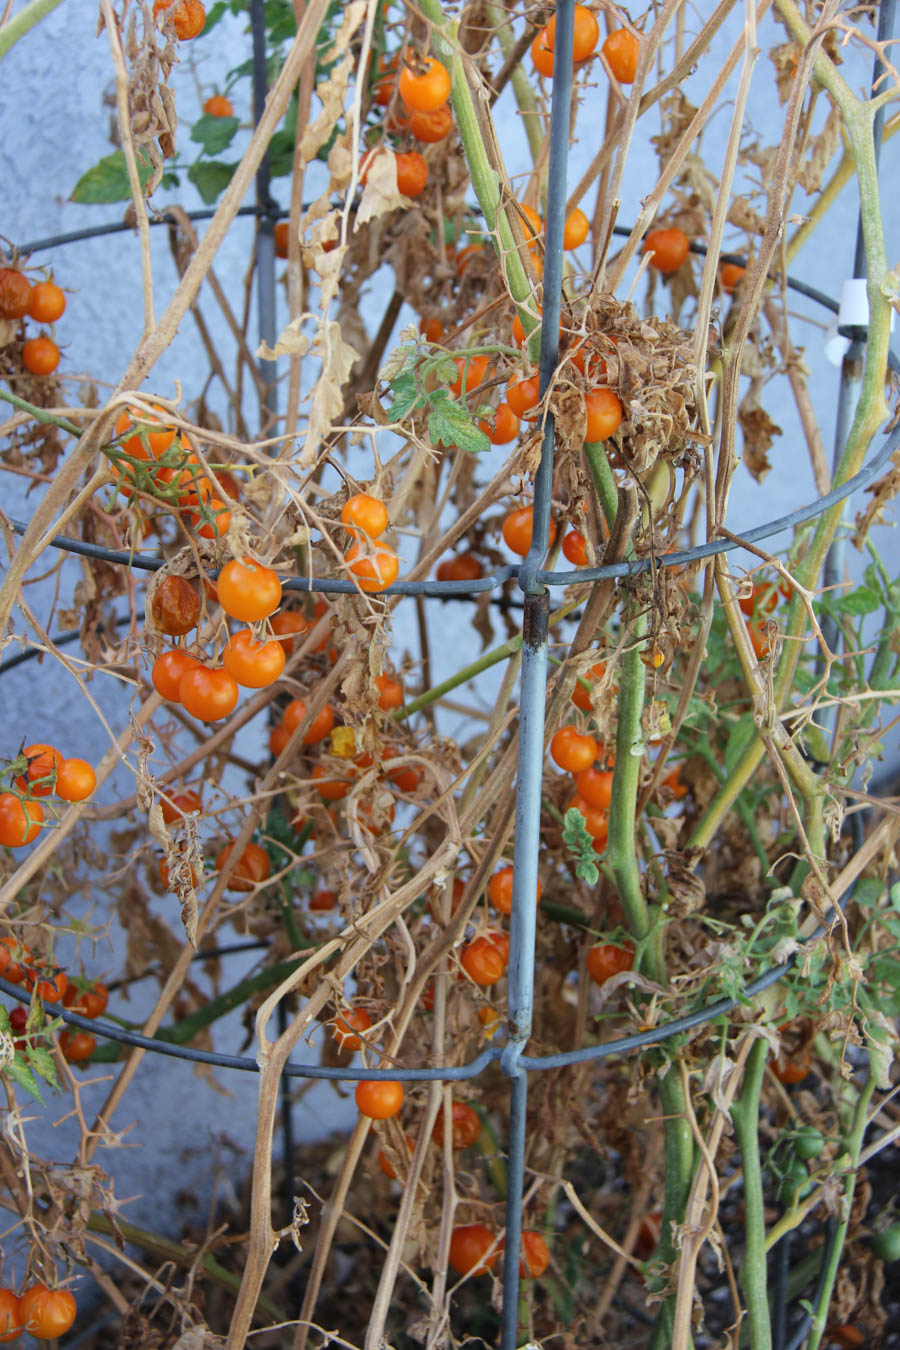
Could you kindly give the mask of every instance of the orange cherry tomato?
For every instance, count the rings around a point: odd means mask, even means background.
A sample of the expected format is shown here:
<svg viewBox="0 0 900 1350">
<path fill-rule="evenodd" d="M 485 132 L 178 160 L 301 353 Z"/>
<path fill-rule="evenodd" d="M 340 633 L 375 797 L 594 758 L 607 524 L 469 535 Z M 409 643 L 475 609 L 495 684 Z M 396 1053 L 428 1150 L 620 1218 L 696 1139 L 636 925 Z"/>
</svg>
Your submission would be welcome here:
<svg viewBox="0 0 900 1350">
<path fill-rule="evenodd" d="M 27 971 L 25 978 L 26 987 L 33 991 L 42 1002 L 54 1004 L 62 1003 L 68 986 L 68 979 L 64 971 L 56 970 L 41 977 L 36 971 Z"/>
<path fill-rule="evenodd" d="M 379 1168 L 383 1174 L 392 1180 L 398 1180 L 398 1176 L 391 1163 L 383 1146 L 377 1154 L 377 1163 Z M 404 1135 L 407 1148 L 410 1154 L 414 1151 L 414 1142 L 409 1134 Z"/>
<path fill-rule="evenodd" d="M 588 217 L 580 208 L 575 207 L 566 218 L 564 226 L 564 237 L 563 242 L 565 250 L 574 250 L 584 243 L 588 236 L 590 227 Z"/>
<path fill-rule="evenodd" d="M 68 758 L 57 775 L 56 794 L 61 800 L 73 803 L 84 801 L 92 795 L 96 787 L 96 774 L 92 766 L 85 760 L 78 758 Z"/>
<path fill-rule="evenodd" d="M 180 702 L 179 692 L 181 679 L 188 671 L 200 667 L 200 662 L 181 648 L 162 653 L 156 660 L 151 673 L 152 683 L 157 692 L 166 700 L 172 702 Z"/>
<path fill-rule="evenodd" d="M 26 369 L 35 376 L 47 376 L 57 369 L 60 359 L 60 353 L 55 341 L 45 336 L 39 336 L 25 342 L 22 349 L 22 362 Z"/>
<path fill-rule="evenodd" d="M 368 1044 L 365 1038 L 355 1033 L 366 1031 L 372 1024 L 372 1017 L 364 1007 L 351 1007 L 345 1012 L 338 1015 L 330 1024 L 332 1028 L 332 1035 L 342 1050 L 351 1051 L 356 1051 Z"/>
<path fill-rule="evenodd" d="M 311 745 L 322 741 L 330 734 L 335 722 L 334 710 L 327 703 L 311 721 L 302 739 L 304 744 Z M 294 699 L 285 708 L 282 721 L 289 734 L 293 733 L 306 716 L 307 706 L 302 699 Z"/>
<path fill-rule="evenodd" d="M 204 521 L 202 514 L 195 510 L 188 512 L 188 519 L 191 525 L 202 538 L 213 540 L 224 537 L 230 527 L 231 513 L 228 507 L 219 498 L 211 497 L 204 505 L 213 519 Z"/>
<path fill-rule="evenodd" d="M 519 433 L 520 425 L 519 419 L 507 403 L 500 403 L 495 412 L 493 424 L 486 421 L 479 421 L 478 426 L 486 434 L 493 444 L 498 445 L 508 444 L 515 440 Z"/>
<path fill-rule="evenodd" d="M 252 623 L 266 618 L 279 607 L 282 597 L 282 584 L 275 571 L 248 558 L 230 560 L 221 570 L 215 584 L 219 602 L 230 617 L 245 623 Z"/>
<path fill-rule="evenodd" d="M 504 976 L 508 963 L 508 955 L 492 936 L 480 936 L 475 938 L 462 949 L 460 956 L 460 963 L 464 971 L 475 984 L 484 987 L 495 984 Z"/>
<path fill-rule="evenodd" d="M 779 589 L 772 583 L 764 583 L 754 585 L 749 596 L 739 597 L 738 602 L 741 612 L 750 617 L 771 614 L 777 607 L 779 599 Z"/>
<path fill-rule="evenodd" d="M 687 235 L 679 227 L 670 227 L 656 230 L 647 235 L 643 245 L 643 252 L 651 254 L 650 265 L 663 274 L 668 274 L 677 270 L 688 258 L 690 249 Z"/>
<path fill-rule="evenodd" d="M 52 746 L 42 743 L 35 743 L 24 748 L 23 754 L 28 764 L 27 777 L 31 796 L 42 798 L 49 796 L 55 791 L 58 776 L 65 762 L 64 757 Z"/>
<path fill-rule="evenodd" d="M 409 65 L 405 65 L 400 73 L 398 84 L 399 93 L 407 107 L 414 111 L 425 113 L 433 112 L 446 103 L 451 91 L 451 80 L 449 72 L 443 64 L 434 57 L 428 57 L 421 65 L 420 74 Z"/>
<path fill-rule="evenodd" d="M 383 711 L 388 711 L 402 707 L 404 700 L 404 692 L 402 682 L 391 676 L 383 674 L 375 677 L 374 682 L 379 692 L 378 706 Z"/>
<path fill-rule="evenodd" d="M 459 372 L 459 377 L 456 382 L 449 387 L 452 394 L 457 397 L 462 397 L 464 385 L 466 395 L 470 394 L 477 386 L 481 384 L 487 371 L 490 359 L 488 355 L 475 355 L 469 358 L 456 358 L 455 363 Z"/>
<path fill-rule="evenodd" d="M 588 559 L 586 549 L 586 543 L 584 537 L 579 531 L 571 530 L 565 536 L 562 543 L 562 551 L 567 560 L 571 562 L 574 566 L 583 567 L 588 565 Z"/>
<path fill-rule="evenodd" d="M 500 1255 L 500 1248 L 496 1241 L 497 1234 L 482 1224 L 458 1225 L 452 1230 L 449 1248 L 449 1263 L 455 1272 L 461 1276 L 485 1274 L 493 1267 Z"/>
<path fill-rule="evenodd" d="M 668 788 L 673 794 L 676 800 L 681 800 L 686 796 L 689 790 L 688 785 L 682 782 L 681 777 L 682 765 L 678 763 L 662 780 L 662 785 Z"/>
<path fill-rule="evenodd" d="M 378 593 L 386 589 L 396 581 L 399 571 L 399 560 L 393 549 L 382 543 L 370 553 L 363 551 L 358 543 L 353 543 L 345 556 L 345 561 L 351 574 L 361 590 L 367 593 Z"/>
<path fill-rule="evenodd" d="M 585 434 L 585 442 L 591 444 L 603 441 L 615 433 L 622 421 L 623 411 L 621 402 L 614 392 L 606 388 L 600 388 L 585 394 L 585 404 L 587 416 L 587 422 Z"/>
<path fill-rule="evenodd" d="M 338 777 L 323 764 L 316 764 L 312 771 L 312 779 L 316 786 L 316 790 L 325 800 L 334 801 L 343 799 L 349 792 L 352 780 L 348 777 Z"/>
<path fill-rule="evenodd" d="M 64 1335 L 74 1323 L 77 1310 L 75 1299 L 69 1290 L 61 1289 L 51 1289 L 40 1283 L 31 1286 L 23 1293 L 19 1302 L 23 1324 L 35 1339 L 50 1340 Z"/>
<path fill-rule="evenodd" d="M 20 942 L 16 937 L 2 937 L 0 941 L 0 976 L 14 984 L 20 984 L 25 980 L 28 963 L 32 961 L 32 953 L 27 944 Z"/>
<path fill-rule="evenodd" d="M 215 94 L 206 99 L 203 105 L 203 110 L 205 114 L 215 117 L 230 117 L 234 115 L 234 108 L 232 102 L 225 95 L 219 94 Z"/>
<path fill-rule="evenodd" d="M 53 281 L 38 281 L 31 289 L 30 299 L 27 312 L 29 317 L 42 324 L 56 322 L 66 310 L 66 298 L 64 292 Z"/>
<path fill-rule="evenodd" d="M 429 343 L 436 344 L 440 342 L 445 335 L 446 330 L 444 324 L 439 318 L 435 317 L 428 318 L 422 317 L 419 324 L 419 332 Z"/>
<path fill-rule="evenodd" d="M 199 664 L 186 671 L 179 684 L 179 700 L 187 711 L 199 720 L 209 722 L 220 720 L 228 716 L 237 704 L 240 689 L 233 676 L 226 669 L 212 669 Z"/>
<path fill-rule="evenodd" d="M 387 1080 L 380 1081 L 367 1080 L 358 1082 L 355 1092 L 356 1104 L 361 1114 L 377 1120 L 387 1119 L 397 1114 L 403 1105 L 404 1090 L 402 1082 Z"/>
<path fill-rule="evenodd" d="M 286 657 L 291 655 L 294 649 L 294 638 L 300 638 L 306 635 L 311 629 L 311 625 L 308 619 L 298 610 L 279 610 L 270 620 L 271 629 L 278 639 Z"/>
<path fill-rule="evenodd" d="M 519 1263 L 519 1279 L 535 1279 L 544 1274 L 550 1263 L 550 1253 L 545 1240 L 541 1234 L 534 1230 L 524 1230 L 521 1235 L 521 1253 Z M 505 1250 L 505 1238 L 500 1245 L 501 1252 Z"/>
<path fill-rule="evenodd" d="M 723 291 L 727 294 L 731 294 L 745 276 L 746 268 L 735 263 L 721 263 L 719 269 L 719 280 Z"/>
<path fill-rule="evenodd" d="M 85 990 L 70 981 L 67 986 L 63 999 L 64 1006 L 86 1018 L 93 1019 L 101 1016 L 108 1006 L 108 988 L 101 982 L 96 982 Z"/>
<path fill-rule="evenodd" d="M 498 911 L 507 916 L 511 914 L 513 893 L 513 866 L 508 866 L 501 869 L 492 876 L 488 884 L 487 893 L 490 901 Z M 536 904 L 540 904 L 542 892 L 542 885 L 538 879 L 536 891 Z"/>
<path fill-rule="evenodd" d="M 537 376 L 518 381 L 510 381 L 507 387 L 506 400 L 512 411 L 519 417 L 523 416 L 539 404 L 539 385 Z"/>
<path fill-rule="evenodd" d="M 611 771 L 598 770 L 593 767 L 589 767 L 576 774 L 576 786 L 579 796 L 592 807 L 606 810 L 611 803 L 613 775 Z"/>
<path fill-rule="evenodd" d="M 0 1342 L 7 1342 L 17 1339 L 24 1327 L 24 1321 L 21 1313 L 20 1300 L 13 1290 L 4 1287 L 0 1292 Z"/>
<path fill-rule="evenodd" d="M 117 420 L 115 429 L 117 438 L 124 436 L 133 428 L 139 428 L 128 440 L 122 442 L 121 450 L 133 458 L 142 460 L 157 459 L 167 451 L 174 440 L 176 432 L 174 427 L 163 425 L 164 410 L 159 409 L 159 417 L 151 416 L 130 407 L 127 411 L 123 411 Z"/>
<path fill-rule="evenodd" d="M 576 726 L 568 724 L 559 729 L 552 738 L 550 744 L 550 754 L 555 763 L 566 772 L 575 774 L 593 765 L 598 753 L 598 745 L 596 739 L 589 733 L 579 733 Z"/>
<path fill-rule="evenodd" d="M 424 190 L 427 183 L 428 173 L 426 162 L 418 152 L 413 151 L 395 155 L 397 166 L 397 184 L 398 190 L 401 194 L 411 198 L 419 196 Z"/>
<path fill-rule="evenodd" d="M 660 1240 L 662 1231 L 662 1210 L 654 1210 L 647 1214 L 641 1221 L 635 1245 L 635 1255 L 644 1260 L 648 1259 L 656 1248 Z"/>
<path fill-rule="evenodd" d="M 335 908 L 337 904 L 337 895 L 333 890 L 323 889 L 313 895 L 310 899 L 309 904 L 309 908 L 311 912 L 322 912 L 329 911 Z"/>
<path fill-rule="evenodd" d="M 574 687 L 571 697 L 573 704 L 582 711 L 588 713 L 592 711 L 591 693 L 579 682 Z M 605 674 L 606 668 L 605 663 L 601 661 L 594 664 L 587 673 L 599 682 Z"/>
<path fill-rule="evenodd" d="M 242 892 L 250 892 L 267 880 L 271 873 L 271 861 L 265 848 L 251 841 L 246 844 L 237 861 L 226 885 L 226 889 Z M 217 871 L 221 873 L 227 864 L 233 849 L 234 844 L 227 844 L 218 855 L 215 865 Z"/>
<path fill-rule="evenodd" d="M 412 136 L 425 143 L 436 143 L 446 138 L 453 129 L 453 115 L 449 104 L 446 103 L 431 112 L 413 111 L 408 118 L 408 129 Z"/>
<path fill-rule="evenodd" d="M 343 504 L 340 520 L 354 537 L 361 535 L 374 539 L 384 533 L 388 525 L 388 513 L 384 502 L 366 493 L 356 493 Z"/>
<path fill-rule="evenodd" d="M 630 84 L 634 81 L 637 68 L 640 46 L 638 38 L 626 29 L 617 29 L 606 38 L 601 49 L 614 76 L 620 84 Z"/>
<path fill-rule="evenodd" d="M 548 78 L 552 77 L 554 68 L 554 55 L 552 45 L 549 44 L 546 27 L 538 32 L 531 44 L 531 57 L 535 68 L 538 73 Z"/>
<path fill-rule="evenodd" d="M 267 687 L 277 681 L 283 671 L 286 659 L 282 644 L 275 639 L 259 642 L 250 628 L 242 630 L 229 638 L 225 645 L 222 656 L 224 667 L 240 686 L 257 689 Z"/>
<path fill-rule="evenodd" d="M 445 560 L 437 566 L 436 576 L 439 581 L 468 581 L 479 579 L 483 574 L 483 567 L 480 561 L 472 554 L 460 554 Z"/>
<path fill-rule="evenodd" d="M 583 5 L 575 4 L 574 15 L 573 59 L 576 64 L 587 59 L 595 51 L 599 38 L 599 24 L 593 12 Z M 547 42 L 552 51 L 555 45 L 556 17 L 555 12 L 549 20 L 546 27 Z"/>
<path fill-rule="evenodd" d="M 94 1034 L 83 1030 L 62 1030 L 59 1036 L 59 1048 L 68 1062 L 79 1063 L 84 1062 L 90 1059 L 96 1048 L 96 1038 Z"/>
<path fill-rule="evenodd" d="M 482 1131 L 482 1122 L 476 1111 L 466 1103 L 453 1100 L 451 1116 L 452 1149 L 458 1150 L 471 1146 L 478 1138 Z M 440 1107 L 432 1133 L 432 1139 L 439 1148 L 444 1146 L 444 1108 Z"/>
<path fill-rule="evenodd" d="M 12 793 L 0 793 L 0 845 L 11 848 L 24 846 L 32 842 L 38 835 L 43 817 L 43 809 L 37 800 L 21 800 Z"/>
<path fill-rule="evenodd" d="M 632 969 L 635 955 L 633 947 L 629 944 L 622 946 L 611 944 L 597 944 L 590 949 L 587 956 L 587 968 L 590 978 L 600 986 L 614 975 Z"/>
<path fill-rule="evenodd" d="M 772 1073 L 780 1082 L 786 1085 L 792 1085 L 805 1081 L 812 1069 L 812 1051 L 808 1048 L 803 1051 L 793 1055 L 780 1054 L 771 1065 Z"/>
<path fill-rule="evenodd" d="M 526 556 L 531 545 L 533 526 L 533 507 L 525 507 L 514 510 L 504 520 L 502 531 L 504 541 L 512 551 L 522 557 Z M 551 516 L 549 528 L 548 547 L 552 547 L 556 537 L 556 525 Z"/>
</svg>

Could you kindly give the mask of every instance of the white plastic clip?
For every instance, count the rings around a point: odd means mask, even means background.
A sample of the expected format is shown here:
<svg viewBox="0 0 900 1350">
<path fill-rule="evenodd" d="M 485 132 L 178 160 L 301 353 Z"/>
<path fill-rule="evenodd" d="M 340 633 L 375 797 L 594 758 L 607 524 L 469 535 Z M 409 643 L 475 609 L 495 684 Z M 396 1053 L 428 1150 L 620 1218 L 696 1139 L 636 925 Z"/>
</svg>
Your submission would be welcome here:
<svg viewBox="0 0 900 1350">
<path fill-rule="evenodd" d="M 853 278 L 843 281 L 839 314 L 836 323 L 831 325 L 826 332 L 825 345 L 825 357 L 833 366 L 839 366 L 851 344 L 849 339 L 838 332 L 839 327 L 848 327 L 867 328 L 869 315 L 867 289 L 867 281 L 862 278 Z M 895 316 L 892 312 L 890 328 L 893 332 Z"/>
</svg>

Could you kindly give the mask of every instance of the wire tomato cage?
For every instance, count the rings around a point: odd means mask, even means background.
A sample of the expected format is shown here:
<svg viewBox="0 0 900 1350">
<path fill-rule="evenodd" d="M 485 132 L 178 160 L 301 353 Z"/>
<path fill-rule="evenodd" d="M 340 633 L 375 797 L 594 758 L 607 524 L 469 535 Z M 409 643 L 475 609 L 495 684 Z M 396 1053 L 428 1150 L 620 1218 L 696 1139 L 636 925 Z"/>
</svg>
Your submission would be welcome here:
<svg viewBox="0 0 900 1350">
<path fill-rule="evenodd" d="M 474 1079 L 495 1063 L 509 1081 L 508 1181 L 502 1283 L 501 1350 L 515 1350 L 517 1343 L 528 1080 L 531 1073 L 628 1056 L 731 1013 L 785 977 L 838 917 L 834 911 L 789 957 L 746 984 L 739 998 L 720 998 L 679 1018 L 588 1048 L 544 1055 L 526 1055 L 533 1010 L 539 834 L 534 825 L 540 814 L 548 656 L 549 588 L 606 580 L 626 580 L 652 568 L 679 567 L 769 539 L 816 518 L 874 481 L 900 447 L 900 427 L 894 429 L 860 472 L 808 504 L 745 532 L 662 555 L 552 572 L 542 567 L 548 552 L 555 439 L 553 413 L 545 418 L 540 460 L 534 483 L 532 544 L 522 563 L 503 566 L 478 579 L 464 581 L 398 580 L 379 594 L 466 601 L 516 580 L 523 599 L 520 709 L 506 1039 L 462 1065 L 430 1068 L 343 1067 L 287 1062 L 282 1079 L 456 1083 Z M 539 397 L 543 399 L 558 363 L 575 0 L 558 0 L 551 110 L 539 372 Z M 52 1011 L 66 1023 L 112 1041 L 179 1060 L 250 1073 L 261 1070 L 256 1058 L 198 1049 L 147 1036 L 99 1019 L 88 1019 L 61 1006 Z M 165 564 L 162 557 L 112 549 L 59 534 L 52 545 L 66 552 L 153 573 Z M 266 94 L 265 41 L 262 0 L 251 0 L 255 120 L 259 120 Z M 263 338 L 274 338 L 274 249 L 258 249 L 260 330 Z M 260 220 L 260 240 L 270 245 L 274 221 L 287 215 L 271 197 L 265 157 L 257 178 L 257 204 L 237 212 Z M 776 1282 L 776 1350 L 799 1350 L 813 1318 L 805 1310 L 789 1341 L 786 1333 L 787 1279 Z M 117 222 L 51 236 L 22 246 L 23 254 L 133 228 Z M 359 593 L 350 579 L 283 578 L 284 590 L 338 595 Z M 842 305 L 822 291 L 788 275 L 783 283 L 839 316 Z M 832 1217 L 825 1222 L 825 1251 L 819 1277 L 821 1290 L 839 1229 Z M 895 0 L 885 0 L 879 11 L 879 41 L 892 33 Z M 293 1137 L 288 1093 L 282 1101 L 288 1178 Z M 853 343 L 865 342 L 865 326 L 839 324 L 837 334 Z M 0 992 L 23 1003 L 31 997 L 18 986 L 0 978 Z M 197 960 L 266 944 L 241 943 L 196 955 Z M 850 816 L 854 853 L 862 844 L 862 824 L 859 815 Z M 15 655 L 0 666 L 1 675 L 37 651 Z M 865 275 L 865 255 L 857 244 L 855 276 Z M 747 265 L 741 254 L 721 254 L 721 261 Z M 881 106 L 873 128 L 879 144 L 884 110 Z M 210 209 L 185 213 L 194 221 L 211 217 Z M 173 220 L 161 211 L 149 223 L 167 225 Z M 890 351 L 889 368 L 900 373 L 900 360 Z M 692 240 L 691 252 L 705 256 L 705 245 Z M 884 69 L 876 56 L 873 88 Z M 628 237 L 632 230 L 617 224 L 612 233 Z M 11 519 L 12 529 L 23 534 L 27 524 Z M 840 909 L 852 897 L 853 885 L 839 900 Z M 777 1245 L 782 1260 L 788 1259 L 785 1239 Z"/>
</svg>

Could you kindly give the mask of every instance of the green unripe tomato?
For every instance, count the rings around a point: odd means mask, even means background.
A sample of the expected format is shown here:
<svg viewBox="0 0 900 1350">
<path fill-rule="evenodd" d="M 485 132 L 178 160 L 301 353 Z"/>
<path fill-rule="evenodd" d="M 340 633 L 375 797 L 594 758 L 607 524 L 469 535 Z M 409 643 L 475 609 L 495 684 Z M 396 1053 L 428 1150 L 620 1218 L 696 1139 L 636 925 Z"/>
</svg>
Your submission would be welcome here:
<svg viewBox="0 0 900 1350">
<path fill-rule="evenodd" d="M 804 1161 L 808 1161 L 818 1156 L 821 1152 L 825 1143 L 825 1137 L 817 1128 L 810 1126 L 803 1126 L 798 1129 L 791 1142 L 792 1149 L 796 1157 Z"/>
<path fill-rule="evenodd" d="M 811 1189 L 811 1184 L 806 1166 L 800 1159 L 794 1156 L 785 1169 L 778 1184 L 777 1191 L 778 1201 L 788 1209 L 795 1204 Z"/>
<path fill-rule="evenodd" d="M 896 1222 L 875 1236 L 873 1243 L 873 1248 L 877 1256 L 883 1261 L 888 1263 L 900 1260 L 900 1222 Z"/>
</svg>

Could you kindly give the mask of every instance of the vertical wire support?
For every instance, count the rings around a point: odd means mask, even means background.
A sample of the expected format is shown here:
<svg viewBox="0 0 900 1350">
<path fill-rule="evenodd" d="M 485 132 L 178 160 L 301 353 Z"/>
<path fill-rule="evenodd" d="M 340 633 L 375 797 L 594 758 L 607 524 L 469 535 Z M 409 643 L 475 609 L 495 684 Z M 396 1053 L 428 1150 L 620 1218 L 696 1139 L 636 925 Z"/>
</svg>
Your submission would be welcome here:
<svg viewBox="0 0 900 1350">
<path fill-rule="evenodd" d="M 501 1057 L 501 1069 L 511 1080 L 501 1340 L 501 1350 L 515 1350 L 518 1339 L 519 1267 L 521 1245 L 528 1078 L 519 1061 L 531 1031 L 534 995 L 534 952 L 548 644 L 549 591 L 535 579 L 548 549 L 554 450 L 554 419 L 547 417 L 540 463 L 535 479 L 532 543 L 519 571 L 519 584 L 524 594 L 522 662 L 508 990 L 509 1039 Z M 573 62 L 574 0 L 559 0 L 557 8 L 548 174 L 543 303 L 538 390 L 543 397 L 558 362 L 567 166 Z"/>
<path fill-rule="evenodd" d="M 860 398 L 865 331 L 853 335 L 850 347 L 842 359 L 833 456 L 833 473 L 841 460 Z M 847 544 L 840 524 L 827 554 L 824 569 L 825 588 L 835 588 L 843 582 Z M 878 12 L 877 42 L 882 43 L 890 39 L 894 26 L 896 0 L 881 0 Z M 854 280 L 867 277 L 867 264 L 861 213 L 858 217 L 853 272 Z M 882 105 L 876 111 L 873 121 L 873 133 L 876 168 L 879 164 L 886 107 Z M 839 639 L 839 627 L 831 616 L 825 615 L 822 622 L 823 636 L 830 650 L 835 651 Z M 873 94 L 879 93 L 887 73 L 879 53 L 875 54 L 871 89 Z M 823 710 L 824 723 L 834 726 L 836 708 Z M 841 521 L 849 505 L 845 502 Z M 824 664 L 817 661 L 817 669 Z"/>
<path fill-rule="evenodd" d="M 274 227 L 279 208 L 271 195 L 270 184 L 269 154 L 266 150 L 256 175 L 256 198 L 260 211 L 256 239 L 256 282 L 259 338 L 272 346 L 275 341 L 275 262 Z M 253 105 L 254 125 L 258 124 L 265 108 L 267 93 L 267 75 L 264 0 L 251 0 L 252 57 L 253 67 Z M 270 425 L 263 428 L 264 434 L 274 434 L 274 424 L 278 409 L 275 364 L 265 360 L 261 365 L 261 376 L 266 389 L 265 407 Z"/>
</svg>

